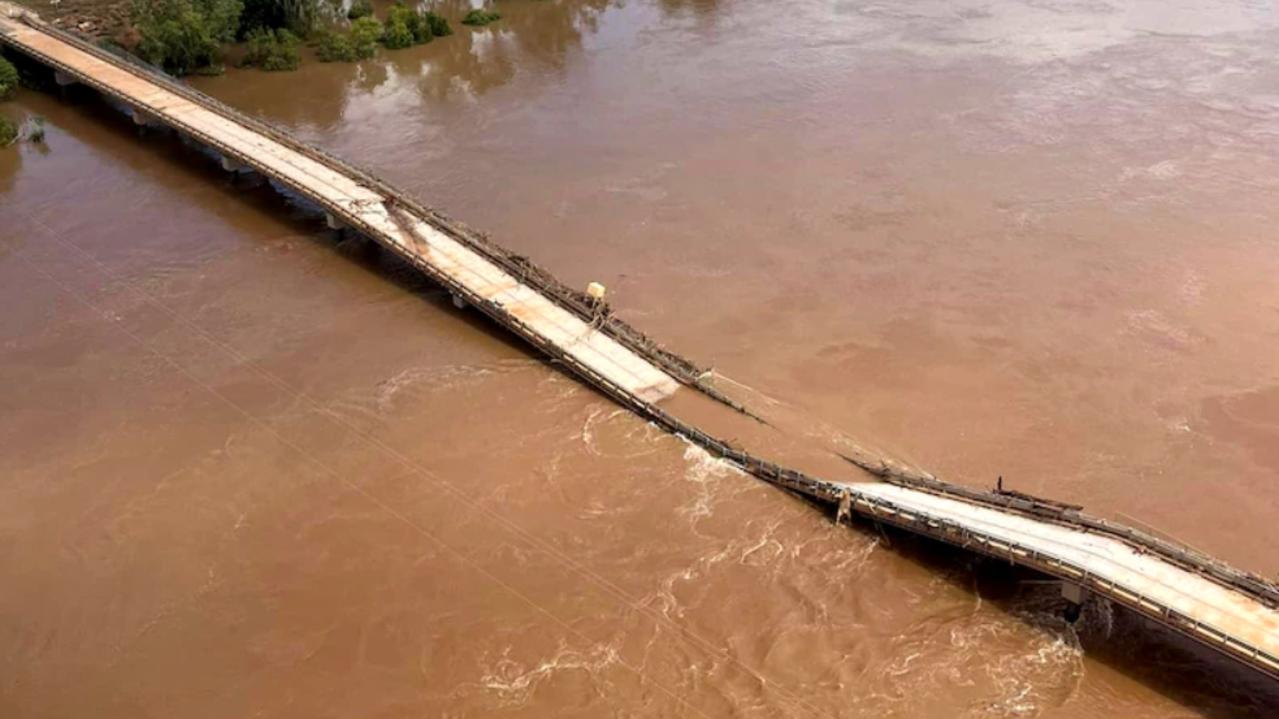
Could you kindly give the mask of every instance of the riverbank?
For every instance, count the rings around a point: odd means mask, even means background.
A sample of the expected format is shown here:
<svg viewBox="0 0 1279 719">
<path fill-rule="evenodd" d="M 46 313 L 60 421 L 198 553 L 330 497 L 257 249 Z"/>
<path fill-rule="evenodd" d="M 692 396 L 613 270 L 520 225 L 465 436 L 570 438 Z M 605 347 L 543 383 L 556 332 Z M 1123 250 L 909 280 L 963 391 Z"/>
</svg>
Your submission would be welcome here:
<svg viewBox="0 0 1279 719">
<path fill-rule="evenodd" d="M 16 4 L 27 8 L 37 13 L 44 19 L 59 28 L 74 31 L 94 39 L 109 39 L 121 41 L 129 25 L 130 3 L 126 0 L 59 0 L 53 3 L 46 0 L 11 0 Z"/>
</svg>

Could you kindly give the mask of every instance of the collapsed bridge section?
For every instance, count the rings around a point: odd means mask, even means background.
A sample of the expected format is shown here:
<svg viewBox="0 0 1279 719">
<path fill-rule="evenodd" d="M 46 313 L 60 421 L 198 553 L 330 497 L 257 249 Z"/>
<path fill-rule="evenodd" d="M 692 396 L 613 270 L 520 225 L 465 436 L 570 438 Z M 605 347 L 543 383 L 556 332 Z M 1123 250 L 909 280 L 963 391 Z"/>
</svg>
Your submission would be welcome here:
<svg viewBox="0 0 1279 719">
<path fill-rule="evenodd" d="M 504 250 L 463 225 L 422 206 L 372 175 L 199 93 L 169 77 L 53 28 L 23 9 L 0 1 L 0 42 L 54 70 L 58 84 L 81 83 L 131 108 L 136 123 L 165 125 L 219 154 L 225 169 L 251 168 L 324 208 L 331 227 L 351 227 L 385 246 L 450 291 L 459 305 L 472 305 L 619 403 L 760 479 L 853 513 L 1053 575 L 1074 588 L 1106 597 L 1279 679 L 1279 586 L 1209 558 L 1078 512 L 1078 508 L 1026 498 L 977 492 L 930 478 L 902 478 L 882 466 L 862 465 L 889 481 L 879 484 L 830 482 L 766 462 L 675 417 L 658 405 L 686 384 L 740 411 L 744 409 L 702 382 L 702 371 L 654 342 L 521 257 Z"/>
</svg>

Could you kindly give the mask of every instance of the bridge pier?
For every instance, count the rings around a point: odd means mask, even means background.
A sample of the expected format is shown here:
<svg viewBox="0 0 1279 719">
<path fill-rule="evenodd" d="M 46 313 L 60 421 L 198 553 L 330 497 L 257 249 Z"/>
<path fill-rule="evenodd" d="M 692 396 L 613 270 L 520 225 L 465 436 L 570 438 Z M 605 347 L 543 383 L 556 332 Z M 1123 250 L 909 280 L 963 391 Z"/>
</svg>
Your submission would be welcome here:
<svg viewBox="0 0 1279 719">
<path fill-rule="evenodd" d="M 1060 586 L 1062 596 L 1068 603 L 1065 613 L 1065 618 L 1072 624 L 1078 621 L 1082 612 L 1083 605 L 1087 600 L 1089 596 L 1088 589 L 1080 585 L 1070 582 L 1063 581 Z"/>
<path fill-rule="evenodd" d="M 331 213 L 326 212 L 325 215 L 326 225 L 330 230 L 341 231 L 347 227 L 341 220 Z"/>
<path fill-rule="evenodd" d="M 76 84 L 78 81 L 72 76 L 60 70 L 55 70 L 54 77 L 56 85 L 60 88 Z"/>
<path fill-rule="evenodd" d="M 233 158 L 222 154 L 220 157 L 220 165 L 225 172 L 235 173 L 245 168 L 244 164 Z"/>
<path fill-rule="evenodd" d="M 466 300 L 458 294 L 454 293 L 451 293 L 452 304 L 459 310 L 468 308 L 468 304 Z"/>
<path fill-rule="evenodd" d="M 130 108 L 130 117 L 140 133 L 144 133 L 149 130 L 154 130 L 167 131 L 170 127 L 158 118 L 137 107 Z"/>
</svg>

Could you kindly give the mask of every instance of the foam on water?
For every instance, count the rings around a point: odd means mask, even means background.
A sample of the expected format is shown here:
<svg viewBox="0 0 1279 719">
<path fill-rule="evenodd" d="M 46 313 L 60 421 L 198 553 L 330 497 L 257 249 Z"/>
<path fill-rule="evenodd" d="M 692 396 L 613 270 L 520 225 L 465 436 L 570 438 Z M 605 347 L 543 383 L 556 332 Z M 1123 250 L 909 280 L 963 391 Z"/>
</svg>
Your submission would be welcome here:
<svg viewBox="0 0 1279 719">
<path fill-rule="evenodd" d="M 558 674 L 566 672 L 581 672 L 588 676 L 598 696 L 604 696 L 603 685 L 607 685 L 607 680 L 602 676 L 607 669 L 620 661 L 618 648 L 610 644 L 596 644 L 583 652 L 571 648 L 561 641 L 558 649 L 552 656 L 529 663 L 522 662 L 512 657 L 512 648 L 508 646 L 483 672 L 478 684 L 496 697 L 500 706 L 507 708 L 525 705 L 540 686 Z"/>
<path fill-rule="evenodd" d="M 721 459 L 715 457 L 687 440 L 683 440 L 685 444 L 684 458 L 687 464 L 683 479 L 697 485 L 697 494 L 691 502 L 677 509 L 694 524 L 700 519 L 712 515 L 716 490 L 720 480 L 729 477 L 741 478 L 746 476 L 742 471 Z"/>
</svg>

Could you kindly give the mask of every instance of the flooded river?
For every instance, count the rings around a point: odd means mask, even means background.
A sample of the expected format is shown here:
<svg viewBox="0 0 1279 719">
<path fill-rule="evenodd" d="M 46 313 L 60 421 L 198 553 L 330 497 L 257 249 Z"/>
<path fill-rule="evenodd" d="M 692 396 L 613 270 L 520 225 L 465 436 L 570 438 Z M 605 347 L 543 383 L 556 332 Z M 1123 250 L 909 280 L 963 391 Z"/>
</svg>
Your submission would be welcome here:
<svg viewBox="0 0 1279 719">
<path fill-rule="evenodd" d="M 1093 606 L 1076 626 L 1061 620 L 1056 588 L 1003 566 L 872 526 L 836 527 L 827 512 L 732 471 L 604 400 L 375 248 L 325 230 L 312 214 L 156 133 L 142 134 L 101 102 L 25 92 L 4 111 L 46 116 L 48 144 L 0 151 L 0 716 L 13 717 L 492 717 L 1276 717 L 1279 687 L 1124 614 Z M 297 73 L 232 72 L 194 85 L 360 164 L 535 259 L 573 285 L 604 282 L 620 315 L 721 375 L 719 382 L 764 411 L 796 419 L 802 441 L 865 446 L 976 487 L 994 483 L 1079 503 L 1097 513 L 1164 533 L 1257 573 L 1279 574 L 1279 212 L 1279 8 L 1266 0 L 1024 1 L 501 0 L 501 22 L 352 66 L 305 63 Z"/>
</svg>

